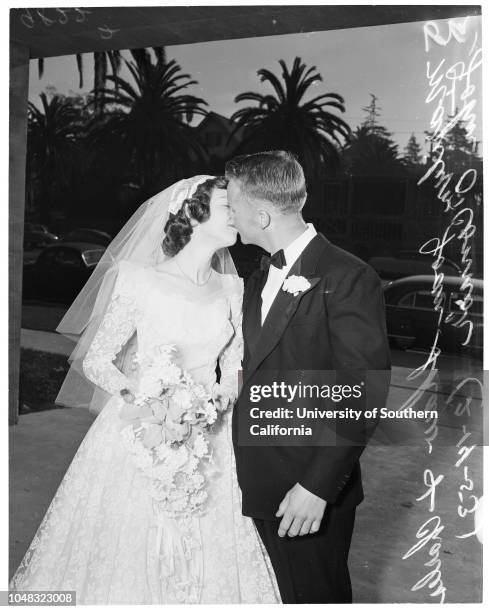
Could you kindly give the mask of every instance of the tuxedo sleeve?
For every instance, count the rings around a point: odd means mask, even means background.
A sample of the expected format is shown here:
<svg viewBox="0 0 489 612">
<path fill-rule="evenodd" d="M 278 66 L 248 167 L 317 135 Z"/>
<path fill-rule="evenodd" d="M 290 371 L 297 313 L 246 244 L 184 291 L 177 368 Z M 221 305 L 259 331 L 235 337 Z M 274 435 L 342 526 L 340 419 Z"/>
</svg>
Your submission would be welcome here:
<svg viewBox="0 0 489 612">
<path fill-rule="evenodd" d="M 362 410 L 362 417 L 359 421 L 351 420 L 339 422 L 337 430 L 339 443 L 316 447 L 313 458 L 299 482 L 305 488 L 330 503 L 334 503 L 346 485 L 372 431 L 366 424 L 363 415 L 368 397 L 375 398 L 376 406 L 380 401 L 384 407 L 390 382 L 390 354 L 386 327 L 384 298 L 380 280 L 374 269 L 367 265 L 352 270 L 331 280 L 325 297 L 330 343 L 333 354 L 332 359 L 337 375 L 336 381 L 350 382 L 356 377 L 365 375 L 370 393 L 365 393 L 360 400 L 355 400 L 353 408 Z"/>
</svg>

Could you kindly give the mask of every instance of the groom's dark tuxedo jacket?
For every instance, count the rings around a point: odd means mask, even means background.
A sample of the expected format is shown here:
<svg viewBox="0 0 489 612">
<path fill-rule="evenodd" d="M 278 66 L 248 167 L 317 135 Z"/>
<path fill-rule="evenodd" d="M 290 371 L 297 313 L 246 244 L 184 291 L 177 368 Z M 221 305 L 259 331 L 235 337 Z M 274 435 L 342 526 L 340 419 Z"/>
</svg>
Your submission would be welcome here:
<svg viewBox="0 0 489 612">
<path fill-rule="evenodd" d="M 268 271 L 256 270 L 246 283 L 243 301 L 243 325 L 244 345 L 243 376 L 244 386 L 233 412 L 233 438 L 238 479 L 242 494 L 243 514 L 254 518 L 273 519 L 280 503 L 288 490 L 298 482 L 330 504 L 357 505 L 363 498 L 359 457 L 365 445 L 293 446 L 239 446 L 239 411 L 249 410 L 249 396 L 245 391 L 253 382 L 260 370 L 339 370 L 350 369 L 386 370 L 390 380 L 390 354 L 386 327 L 383 294 L 379 277 L 371 267 L 351 254 L 334 245 L 321 234 L 317 234 L 309 243 L 287 274 L 306 277 L 310 283 L 309 288 L 295 295 L 280 289 L 261 327 L 261 293 L 268 275 Z M 388 381 L 384 390 L 387 396 Z"/>
</svg>

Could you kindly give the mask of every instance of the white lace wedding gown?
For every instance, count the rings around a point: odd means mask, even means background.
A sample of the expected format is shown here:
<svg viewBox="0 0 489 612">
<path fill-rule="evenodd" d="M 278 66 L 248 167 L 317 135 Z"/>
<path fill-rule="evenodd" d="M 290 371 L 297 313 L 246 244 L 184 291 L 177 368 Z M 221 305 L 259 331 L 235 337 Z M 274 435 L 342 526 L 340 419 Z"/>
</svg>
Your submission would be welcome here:
<svg viewBox="0 0 489 612">
<path fill-rule="evenodd" d="M 272 567 L 251 519 L 242 516 L 231 439 L 231 407 L 210 436 L 214 459 L 206 468 L 208 498 L 204 515 L 192 518 L 183 539 L 176 536 L 172 519 L 157 523 L 146 479 L 131 460 L 121 441 L 119 429 L 120 389 L 131 387 L 129 379 L 112 363 L 122 346 L 137 331 L 138 352 L 150 355 L 157 346 L 174 343 L 179 349 L 180 365 L 191 373 L 194 379 L 210 388 L 215 384 L 217 359 L 221 370 L 221 392 L 235 395 L 242 351 L 241 318 L 242 280 L 227 274 L 222 291 L 203 298 L 197 285 L 187 292 L 171 289 L 167 274 L 124 261 L 120 266 L 113 296 L 107 313 L 84 361 L 84 369 L 89 378 L 114 396 L 98 415 L 81 444 L 23 560 L 10 584 L 11 590 L 75 590 L 78 603 L 91 604 L 250 603 L 275 603 L 280 601 Z M 186 564 L 174 553 L 186 553 Z"/>
</svg>

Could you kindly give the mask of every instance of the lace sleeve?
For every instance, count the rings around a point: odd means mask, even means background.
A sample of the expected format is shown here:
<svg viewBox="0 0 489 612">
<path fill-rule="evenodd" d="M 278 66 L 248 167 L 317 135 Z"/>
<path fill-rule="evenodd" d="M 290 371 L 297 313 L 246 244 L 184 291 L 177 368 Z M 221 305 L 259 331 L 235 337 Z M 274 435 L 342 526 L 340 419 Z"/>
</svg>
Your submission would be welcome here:
<svg viewBox="0 0 489 612">
<path fill-rule="evenodd" d="M 219 358 L 219 362 L 221 374 L 220 383 L 215 386 L 214 397 L 220 399 L 221 407 L 224 411 L 230 403 L 234 403 L 238 395 L 238 374 L 242 367 L 243 350 L 242 317 L 243 281 L 240 277 L 235 277 L 235 283 L 236 289 L 232 294 L 230 298 L 231 320 L 234 330 L 234 334 L 229 342 L 223 350 Z"/>
<path fill-rule="evenodd" d="M 83 362 L 83 370 L 87 378 L 112 395 L 119 395 L 121 390 L 126 388 L 134 392 L 133 383 L 113 363 L 122 347 L 131 337 L 136 329 L 135 318 L 135 293 L 129 285 L 128 271 L 120 266 L 110 303 Z"/>
</svg>

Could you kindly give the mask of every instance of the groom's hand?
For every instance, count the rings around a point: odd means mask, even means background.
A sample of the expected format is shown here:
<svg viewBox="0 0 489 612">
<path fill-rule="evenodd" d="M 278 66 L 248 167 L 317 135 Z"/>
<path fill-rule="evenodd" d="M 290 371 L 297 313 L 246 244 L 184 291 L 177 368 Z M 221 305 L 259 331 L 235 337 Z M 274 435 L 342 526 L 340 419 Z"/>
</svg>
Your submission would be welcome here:
<svg viewBox="0 0 489 612">
<path fill-rule="evenodd" d="M 283 538 L 287 533 L 291 537 L 318 532 L 326 506 L 326 501 L 307 490 L 297 482 L 287 493 L 282 501 L 276 514 L 277 517 L 283 516 L 279 526 L 278 535 Z"/>
</svg>

